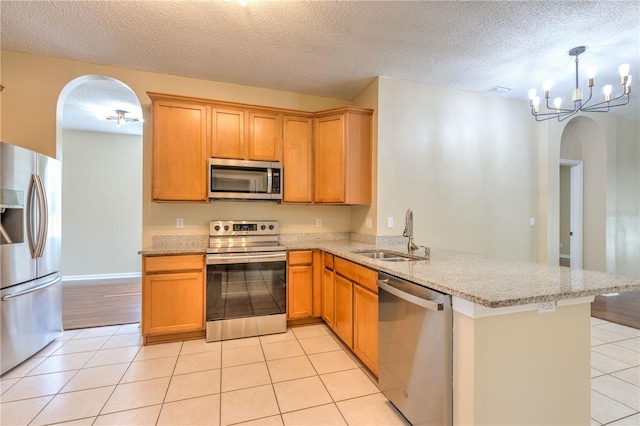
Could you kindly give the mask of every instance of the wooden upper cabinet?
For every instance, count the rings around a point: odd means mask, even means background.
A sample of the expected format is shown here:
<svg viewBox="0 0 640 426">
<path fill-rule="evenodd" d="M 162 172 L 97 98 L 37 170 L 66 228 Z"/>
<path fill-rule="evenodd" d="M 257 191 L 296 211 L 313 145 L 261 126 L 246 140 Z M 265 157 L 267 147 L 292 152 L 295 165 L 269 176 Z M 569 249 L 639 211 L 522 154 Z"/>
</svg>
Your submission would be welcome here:
<svg viewBox="0 0 640 426">
<path fill-rule="evenodd" d="M 313 200 L 313 168 L 312 163 L 313 159 L 312 144 L 312 119 L 309 117 L 295 116 L 284 116 L 283 121 L 283 165 L 284 183 L 283 202 L 296 203 L 311 203 Z"/>
<path fill-rule="evenodd" d="M 371 155 L 371 124 L 372 110 L 352 107 L 345 107 L 329 111 L 318 113 L 314 121 L 314 202 L 319 203 L 344 204 L 371 204 L 372 190 Z"/>
<path fill-rule="evenodd" d="M 249 112 L 249 147 L 247 155 L 247 159 L 251 160 L 274 161 L 280 161 L 281 157 L 280 153 L 281 137 L 281 117 L 278 113 L 260 112 Z"/>
<path fill-rule="evenodd" d="M 245 125 L 245 111 L 240 109 L 218 108 L 212 107 L 210 112 L 211 124 L 210 157 L 215 158 L 245 159 L 246 144 Z"/>
<path fill-rule="evenodd" d="M 209 158 L 267 161 L 281 161 L 283 165 L 283 203 L 312 203 L 362 205 L 370 205 L 372 200 L 372 110 L 349 106 L 315 113 L 148 92 L 152 102 L 153 159 L 152 188 L 152 201 L 208 201 L 207 180 Z"/>
<path fill-rule="evenodd" d="M 210 112 L 211 122 L 210 127 L 211 131 L 210 144 L 210 158 L 220 158 L 267 161 L 281 161 L 281 117 L 279 113 L 267 111 L 252 111 L 247 109 L 212 106 Z"/>
<path fill-rule="evenodd" d="M 185 102 L 157 99 L 149 93 L 152 103 L 152 201 L 208 201 L 206 172 L 207 172 L 206 156 L 207 144 L 206 126 L 207 106 Z"/>
<path fill-rule="evenodd" d="M 315 172 L 315 189 L 314 198 L 317 203 L 344 203 L 346 199 L 345 194 L 345 127 L 344 123 L 345 119 L 344 114 L 340 114 L 315 119 L 315 144 L 314 148 Z"/>
</svg>

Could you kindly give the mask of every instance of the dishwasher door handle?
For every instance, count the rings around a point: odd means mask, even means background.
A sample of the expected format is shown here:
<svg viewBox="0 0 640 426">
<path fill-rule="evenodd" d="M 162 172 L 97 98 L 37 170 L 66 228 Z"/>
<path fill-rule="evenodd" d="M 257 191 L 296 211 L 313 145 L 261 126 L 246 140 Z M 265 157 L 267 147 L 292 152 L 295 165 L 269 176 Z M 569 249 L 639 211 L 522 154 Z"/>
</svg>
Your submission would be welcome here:
<svg viewBox="0 0 640 426">
<path fill-rule="evenodd" d="M 422 298 L 409 293 L 403 291 L 395 287 L 389 283 L 389 279 L 382 280 L 377 280 L 378 287 L 404 300 L 427 309 L 435 311 L 439 311 L 443 310 L 444 306 L 442 302 L 438 302 L 433 300 Z"/>
</svg>

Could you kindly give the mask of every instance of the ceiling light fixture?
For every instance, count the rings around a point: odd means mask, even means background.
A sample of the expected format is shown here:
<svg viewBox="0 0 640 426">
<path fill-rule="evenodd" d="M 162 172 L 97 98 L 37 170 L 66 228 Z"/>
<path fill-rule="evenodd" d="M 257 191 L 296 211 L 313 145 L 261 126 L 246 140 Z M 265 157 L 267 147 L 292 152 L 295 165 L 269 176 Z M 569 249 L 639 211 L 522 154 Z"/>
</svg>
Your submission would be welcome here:
<svg viewBox="0 0 640 426">
<path fill-rule="evenodd" d="M 117 116 L 109 116 L 105 118 L 108 120 L 116 120 L 116 126 L 119 127 L 129 122 L 137 122 L 141 120 L 138 118 L 129 118 L 124 115 L 129 113 L 128 111 L 120 110 L 115 110 Z"/>
<path fill-rule="evenodd" d="M 569 50 L 569 56 L 575 56 L 575 88 L 572 92 L 572 100 L 574 104 L 573 109 L 562 108 L 562 98 L 558 97 L 553 99 L 553 105 L 550 104 L 552 80 L 548 80 L 544 82 L 543 86 L 547 112 L 543 113 L 539 112 L 540 99 L 535 88 L 529 90 L 530 105 L 532 114 L 538 122 L 556 118 L 560 122 L 580 111 L 583 112 L 608 112 L 611 108 L 625 105 L 629 103 L 630 99 L 632 77 L 629 73 L 629 64 L 624 64 L 619 67 L 619 72 L 621 79 L 622 93 L 612 98 L 612 85 L 605 85 L 603 89 L 604 101 L 590 105 L 588 105 L 592 99 L 596 68 L 591 66 L 587 70 L 587 82 L 589 89 L 589 95 L 587 99 L 583 101 L 583 89 L 580 88 L 578 79 L 579 55 L 585 52 L 586 48 L 582 45 Z"/>
</svg>

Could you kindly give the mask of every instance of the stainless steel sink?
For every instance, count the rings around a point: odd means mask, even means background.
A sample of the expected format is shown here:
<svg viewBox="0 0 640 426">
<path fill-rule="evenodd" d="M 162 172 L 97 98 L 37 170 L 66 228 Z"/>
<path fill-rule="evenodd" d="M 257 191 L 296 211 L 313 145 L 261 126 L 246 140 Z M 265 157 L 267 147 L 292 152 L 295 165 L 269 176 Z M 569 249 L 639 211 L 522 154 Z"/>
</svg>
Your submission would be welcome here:
<svg viewBox="0 0 640 426">
<path fill-rule="evenodd" d="M 417 260 L 425 260 L 424 258 L 404 253 L 387 250 L 360 250 L 358 251 L 353 251 L 353 253 L 377 260 L 392 262 L 399 262 Z"/>
</svg>

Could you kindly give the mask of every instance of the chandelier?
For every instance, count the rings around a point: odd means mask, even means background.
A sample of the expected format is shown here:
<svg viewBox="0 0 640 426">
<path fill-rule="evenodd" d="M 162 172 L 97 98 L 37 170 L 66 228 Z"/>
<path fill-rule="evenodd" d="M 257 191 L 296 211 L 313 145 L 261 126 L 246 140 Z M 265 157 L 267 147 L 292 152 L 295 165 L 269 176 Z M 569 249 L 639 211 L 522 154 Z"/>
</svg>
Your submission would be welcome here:
<svg viewBox="0 0 640 426">
<path fill-rule="evenodd" d="M 593 104 L 589 104 L 592 100 L 596 69 L 592 67 L 587 68 L 587 83 L 589 90 L 588 99 L 584 99 L 583 89 L 579 87 L 578 75 L 579 65 L 579 55 L 585 52 L 586 48 L 582 45 L 569 50 L 569 55 L 575 57 L 575 88 L 572 92 L 572 96 L 573 108 L 562 108 L 562 98 L 558 97 L 553 99 L 553 105 L 550 104 L 552 80 L 545 81 L 543 85 L 544 92 L 544 96 L 546 100 L 546 112 L 540 112 L 540 99 L 535 88 L 530 89 L 528 93 L 529 95 L 531 111 L 537 122 L 556 118 L 560 122 L 580 111 L 583 112 L 608 112 L 611 108 L 625 105 L 629 103 L 630 99 L 632 77 L 629 73 L 629 64 L 620 65 L 619 70 L 621 80 L 622 90 L 620 94 L 616 96 L 612 96 L 612 86 L 609 84 L 603 87 L 604 100 Z"/>
<path fill-rule="evenodd" d="M 108 120 L 116 120 L 116 126 L 119 127 L 129 122 L 137 122 L 141 120 L 138 118 L 133 118 L 127 117 L 124 115 L 129 113 L 128 111 L 120 110 L 115 110 L 117 116 L 109 116 L 105 118 Z"/>
</svg>

